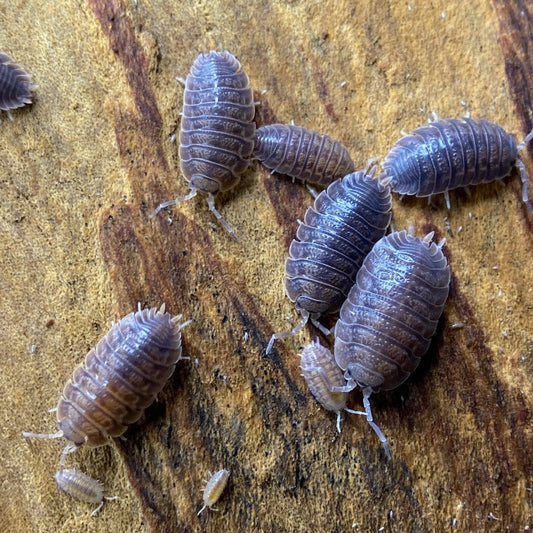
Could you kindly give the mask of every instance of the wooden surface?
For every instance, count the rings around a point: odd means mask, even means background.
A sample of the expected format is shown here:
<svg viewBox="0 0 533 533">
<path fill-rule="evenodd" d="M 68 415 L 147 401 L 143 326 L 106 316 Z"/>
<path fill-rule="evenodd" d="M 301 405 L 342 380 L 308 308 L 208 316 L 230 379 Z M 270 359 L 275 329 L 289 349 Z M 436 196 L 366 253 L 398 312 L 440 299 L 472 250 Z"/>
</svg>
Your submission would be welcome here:
<svg viewBox="0 0 533 533">
<path fill-rule="evenodd" d="M 318 333 L 312 327 L 281 343 L 268 358 L 263 352 L 270 335 L 298 319 L 282 288 L 284 260 L 297 226 L 312 198 L 304 188 L 254 166 L 239 186 L 216 203 L 237 234 L 238 242 L 219 229 L 201 197 L 150 220 L 148 216 L 159 202 L 187 192 L 171 135 L 178 132 L 183 90 L 174 77 L 185 76 L 199 51 L 226 47 L 243 62 L 258 96 L 257 123 L 294 121 L 344 141 L 360 169 L 371 156 L 383 157 L 401 133 L 423 124 L 434 110 L 442 117 L 474 116 L 497 122 L 521 139 L 532 126 L 533 62 L 533 9 L 528 1 L 289 1 L 188 2 L 95 0 L 58 3 L 12 0 L 0 9 L 0 46 L 31 72 L 38 87 L 34 103 L 0 124 L 1 327 L 0 332 L 1 456 L 0 510 L 4 530 L 15 531 L 331 531 L 522 531 L 533 524 L 533 267 L 533 218 L 520 200 L 520 183 L 516 173 L 504 183 L 451 193 L 452 210 L 447 212 L 442 198 L 393 200 L 395 229 L 414 224 L 418 236 L 432 230 L 448 239 L 445 250 L 453 273 L 451 296 L 434 343 L 419 369 L 402 388 L 372 398 L 375 418 L 391 441 L 392 460 L 387 460 L 372 430 L 361 417 L 350 416 L 337 436 L 334 415 L 321 409 L 309 394 L 299 371 L 298 350 Z M 138 300 L 144 305 L 160 305 L 195 321 L 184 332 L 184 352 L 191 360 L 182 364 L 146 416 L 113 445 L 74 453 L 68 463 L 105 482 L 106 494 L 119 496 L 90 519 L 91 506 L 58 493 L 53 477 L 64 442 L 23 439 L 21 430 L 54 431 L 56 418 L 46 411 L 54 406 L 75 365 L 115 320 L 134 309 Z M 202 503 L 202 479 L 222 466 L 232 472 L 217 513 L 196 514 Z M 355 391 L 349 406 L 361 409 L 361 394 Z M 528 172 L 533 177 L 533 163 L 524 151 Z M 450 329 L 459 320 L 465 328 Z"/>
</svg>

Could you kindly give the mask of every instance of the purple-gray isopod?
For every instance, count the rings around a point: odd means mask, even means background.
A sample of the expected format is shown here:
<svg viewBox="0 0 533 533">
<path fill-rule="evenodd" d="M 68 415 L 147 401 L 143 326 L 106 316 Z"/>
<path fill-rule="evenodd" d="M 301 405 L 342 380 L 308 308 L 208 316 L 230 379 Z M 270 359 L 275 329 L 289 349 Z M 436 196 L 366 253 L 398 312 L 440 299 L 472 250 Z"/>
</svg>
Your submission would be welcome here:
<svg viewBox="0 0 533 533">
<path fill-rule="evenodd" d="M 266 167 L 272 171 L 325 187 L 333 181 L 355 171 L 354 164 L 347 150 L 342 144 L 326 135 L 298 126 L 281 124 L 273 124 L 258 128 L 255 135 L 254 156 Z"/>
<path fill-rule="evenodd" d="M 249 165 L 254 145 L 255 124 L 253 120 L 255 115 L 255 107 L 252 90 L 248 76 L 237 59 L 229 52 L 210 51 L 197 57 L 186 79 L 179 139 L 180 143 L 179 150 L 181 170 L 191 189 L 189 194 L 160 204 L 152 215 L 153 217 L 160 209 L 193 197 L 199 192 L 206 194 L 209 208 L 228 232 L 232 232 L 231 228 L 216 209 L 214 203 L 215 196 L 234 187 Z"/>
<path fill-rule="evenodd" d="M 317 196 L 313 206 L 308 209 L 290 246 L 285 266 L 285 288 L 288 296 L 302 316 L 302 320 L 291 331 L 274 333 L 265 352 L 270 352 L 275 339 L 296 333 L 311 319 L 317 328 L 325 330 L 317 321 L 320 316 L 335 313 L 339 310 L 353 284 L 363 260 L 375 244 L 385 233 L 391 219 L 391 192 L 387 183 L 374 178 L 375 166 L 370 172 L 362 171 L 355 172 L 335 181 Z"/>
<path fill-rule="evenodd" d="M 417 367 L 422 357 L 426 352 L 436 329 L 448 295 L 450 276 L 447 260 L 442 251 L 445 239 L 438 244 L 432 242 L 433 232 L 418 240 L 411 232 L 401 231 L 392 233 L 378 241 L 366 258 L 357 275 L 356 281 L 341 309 L 339 319 L 336 323 L 334 353 L 336 362 L 343 371 L 347 383 L 346 387 L 334 387 L 333 390 L 348 391 L 358 386 L 362 389 L 367 419 L 379 436 L 389 454 L 384 435 L 373 421 L 369 400 L 372 393 L 394 389 L 404 382 Z"/>
<path fill-rule="evenodd" d="M 444 192 L 448 209 L 450 205 L 448 191 L 455 188 L 491 182 L 506 177 L 517 165 L 522 181 L 522 197 L 529 210 L 533 210 L 528 198 L 528 178 L 525 166 L 517 154 L 533 137 L 532 130 L 518 146 L 513 137 L 499 126 L 481 119 L 477 120 L 466 117 L 462 119 L 436 120 L 416 129 L 411 133 L 398 140 L 385 158 L 383 164 L 385 175 L 391 179 L 391 189 L 397 193 L 422 197 Z"/>
<path fill-rule="evenodd" d="M 10 119 L 12 119 L 10 110 L 18 108 L 31 103 L 32 90 L 36 87 L 32 83 L 31 76 L 7 54 L 0 52 L 0 110 L 6 111 Z"/>
</svg>

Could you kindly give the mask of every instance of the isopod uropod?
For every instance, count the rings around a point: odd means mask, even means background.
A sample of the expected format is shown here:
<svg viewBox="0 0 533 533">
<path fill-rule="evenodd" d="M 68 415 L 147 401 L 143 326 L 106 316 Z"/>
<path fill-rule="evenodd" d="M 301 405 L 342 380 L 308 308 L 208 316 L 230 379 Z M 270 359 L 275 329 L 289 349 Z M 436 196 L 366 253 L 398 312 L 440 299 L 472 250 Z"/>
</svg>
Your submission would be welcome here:
<svg viewBox="0 0 533 533">
<path fill-rule="evenodd" d="M 332 388 L 346 385 L 342 370 L 338 366 L 331 351 L 324 346 L 320 345 L 318 338 L 316 342 L 312 342 L 304 347 L 303 352 L 300 354 L 302 375 L 306 381 L 309 388 L 312 394 L 315 398 L 324 408 L 337 414 L 337 429 L 340 434 L 341 411 L 346 411 L 355 414 L 366 415 L 366 412 L 350 410 L 346 406 L 347 396 L 347 392 L 343 391 L 337 392 L 332 392 Z"/>
<path fill-rule="evenodd" d="M 31 76 L 7 54 L 0 52 L 0 110 L 6 111 L 10 119 L 13 119 L 10 110 L 18 108 L 31 103 L 32 92 L 36 87 L 32 82 Z"/>
<path fill-rule="evenodd" d="M 348 391 L 358 386 L 362 389 L 367 419 L 384 444 L 387 454 L 386 440 L 380 429 L 373 421 L 369 400 L 372 393 L 394 389 L 404 382 L 417 367 L 421 358 L 426 352 L 436 329 L 448 295 L 450 274 L 446 258 L 442 252 L 443 240 L 438 244 L 432 243 L 433 231 L 420 240 L 415 238 L 411 230 L 392 233 L 378 241 L 364 261 L 357 275 L 356 281 L 340 311 L 340 317 L 336 324 L 334 352 L 336 362 L 343 371 L 347 383 L 345 387 L 332 387 L 334 391 Z"/>
<path fill-rule="evenodd" d="M 254 156 L 266 167 L 274 172 L 287 175 L 305 181 L 322 186 L 326 186 L 336 179 L 341 178 L 354 171 L 354 164 L 347 150 L 342 144 L 326 135 L 295 125 L 273 124 L 258 128 L 255 135 Z"/>
<path fill-rule="evenodd" d="M 138 311 L 130 313 L 114 324 L 86 356 L 84 362 L 76 367 L 71 378 L 66 384 L 57 407 L 58 432 L 52 434 L 22 433 L 25 437 L 56 438 L 64 437 L 69 441 L 61 457 L 60 466 L 66 454 L 83 445 L 94 447 L 108 443 L 110 438 L 122 435 L 129 425 L 137 421 L 145 410 L 154 400 L 174 371 L 176 364 L 181 358 L 181 329 L 191 321 L 180 324 L 181 315 L 173 316 L 165 310 L 165 306 L 141 310 L 140 303 Z"/>
<path fill-rule="evenodd" d="M 151 216 L 155 216 L 161 209 L 193 197 L 199 192 L 206 194 L 209 208 L 227 231 L 232 232 L 232 228 L 222 217 L 215 206 L 215 196 L 234 187 L 239 181 L 241 176 L 249 166 L 254 144 L 255 123 L 253 121 L 255 114 L 255 107 L 252 90 L 248 76 L 237 59 L 229 52 L 212 51 L 207 54 L 200 54 L 195 61 L 185 81 L 184 101 L 179 138 L 180 144 L 179 150 L 181 170 L 191 189 L 189 194 L 160 204 Z"/>
<path fill-rule="evenodd" d="M 385 233 L 391 218 L 391 193 L 387 182 L 374 179 L 375 166 L 370 172 L 358 171 L 334 182 L 317 196 L 313 206 L 308 209 L 289 248 L 289 256 L 285 265 L 285 288 L 288 296 L 302 316 L 302 320 L 290 331 L 274 333 L 265 352 L 270 352 L 275 339 L 297 333 L 310 319 L 316 327 L 327 333 L 317 319 L 321 316 L 337 312 L 354 283 L 357 272 L 372 247 Z"/>
<path fill-rule="evenodd" d="M 207 482 L 205 487 L 202 489 L 203 493 L 203 500 L 204 504 L 197 514 L 199 516 L 207 507 L 212 511 L 218 511 L 212 506 L 217 502 L 225 488 L 227 484 L 230 473 L 228 470 L 222 469 L 213 474 Z"/>
<path fill-rule="evenodd" d="M 518 154 L 533 137 L 532 130 L 518 146 L 514 137 L 497 125 L 481 119 L 477 120 L 466 117 L 462 119 L 436 120 L 416 129 L 411 133 L 398 140 L 385 158 L 383 164 L 385 175 L 391 179 L 392 190 L 398 193 L 422 197 L 444 192 L 448 209 L 450 205 L 448 191 L 455 188 L 491 182 L 505 177 L 511 172 L 514 166 L 518 167 L 522 183 L 522 197 L 529 210 L 533 210 L 528 198 L 528 178 L 525 166 Z"/>
</svg>

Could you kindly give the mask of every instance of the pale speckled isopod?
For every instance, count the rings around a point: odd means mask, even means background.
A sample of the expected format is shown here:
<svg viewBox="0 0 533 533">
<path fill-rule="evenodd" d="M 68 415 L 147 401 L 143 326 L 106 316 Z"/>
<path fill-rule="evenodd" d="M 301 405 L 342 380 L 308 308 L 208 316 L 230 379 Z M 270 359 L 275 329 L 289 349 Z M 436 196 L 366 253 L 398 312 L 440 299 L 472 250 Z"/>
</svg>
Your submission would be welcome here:
<svg viewBox="0 0 533 533">
<path fill-rule="evenodd" d="M 31 103 L 32 92 L 36 87 L 32 82 L 31 76 L 7 54 L 0 52 L 0 110 L 6 111 L 10 119 L 12 119 L 10 110 L 18 108 Z"/>
<path fill-rule="evenodd" d="M 426 352 L 436 329 L 448 295 L 450 276 L 448 263 L 442 251 L 445 239 L 438 244 L 432 242 L 433 232 L 418 240 L 411 232 L 401 231 L 392 233 L 378 241 L 366 258 L 357 275 L 356 281 L 340 311 L 340 317 L 336 324 L 334 353 L 337 364 L 343 370 L 347 384 L 343 387 L 332 387 L 334 391 L 349 391 L 358 386 L 362 389 L 367 419 L 382 441 L 389 456 L 385 436 L 373 421 L 369 399 L 372 393 L 394 389 L 404 382 L 417 367 L 421 358 Z"/>
<path fill-rule="evenodd" d="M 285 288 L 288 296 L 302 316 L 302 320 L 290 331 L 274 333 L 265 351 L 268 355 L 276 339 L 297 333 L 309 320 L 325 333 L 324 328 L 317 320 L 320 316 L 337 312 L 355 281 L 356 275 L 365 257 L 376 243 L 385 233 L 391 219 L 391 193 L 388 183 L 374 179 L 375 166 L 369 173 L 358 171 L 334 182 L 317 196 L 313 206 L 306 211 L 304 222 L 300 222 L 295 239 L 291 244 L 285 266 Z"/>
<path fill-rule="evenodd" d="M 343 391 L 337 392 L 332 392 L 332 388 L 346 385 L 342 370 L 338 366 L 331 351 L 326 347 L 321 345 L 318 340 L 303 347 L 303 351 L 300 355 L 301 359 L 300 367 L 304 378 L 314 398 L 327 410 L 337 413 L 337 429 L 340 434 L 341 412 L 343 410 L 353 414 L 366 415 L 366 412 L 350 410 L 346 406 L 348 392 Z"/>
<path fill-rule="evenodd" d="M 450 205 L 448 191 L 460 187 L 492 182 L 503 178 L 509 174 L 516 165 L 519 170 L 522 183 L 522 197 L 529 210 L 533 210 L 528 198 L 528 175 L 524 164 L 517 153 L 526 146 L 533 137 L 532 130 L 518 146 L 514 138 L 499 126 L 481 119 L 477 120 L 466 117 L 462 119 L 436 120 L 416 129 L 411 133 L 398 140 L 385 158 L 383 164 L 385 175 L 390 178 L 392 190 L 398 193 L 422 197 L 444 192 L 448 209 Z"/>
<path fill-rule="evenodd" d="M 140 304 L 138 311 L 130 313 L 114 324 L 86 356 L 84 362 L 76 367 L 71 378 L 66 384 L 56 410 L 58 425 L 58 432 L 51 434 L 24 432 L 25 437 L 54 438 L 65 437 L 69 442 L 62 454 L 60 464 L 63 464 L 65 455 L 83 445 L 94 447 L 108 443 L 111 438 L 122 435 L 128 427 L 139 419 L 144 411 L 154 400 L 174 371 L 176 364 L 181 358 L 181 329 L 191 321 L 180 324 L 181 315 L 174 316 L 165 311 L 165 306 L 142 310 Z"/>
<path fill-rule="evenodd" d="M 203 493 L 203 506 L 197 513 L 198 517 L 207 507 L 212 511 L 217 511 L 219 510 L 212 507 L 219 499 L 227 484 L 230 474 L 229 470 L 222 469 L 213 474 L 207 482 L 206 480 L 206 486 L 202 489 Z"/>
<path fill-rule="evenodd" d="M 180 143 L 179 149 L 181 170 L 191 189 L 189 194 L 160 204 L 152 214 L 153 217 L 163 208 L 194 197 L 199 192 L 206 194 L 209 208 L 227 231 L 232 233 L 232 228 L 222 217 L 215 206 L 215 196 L 234 187 L 239 181 L 241 176 L 249 166 L 254 144 L 255 123 L 253 121 L 255 114 L 255 104 L 248 76 L 237 59 L 229 52 L 212 51 L 206 54 L 200 54 L 195 61 L 185 81 L 185 87 L 179 139 Z"/>
<path fill-rule="evenodd" d="M 272 171 L 325 187 L 333 181 L 355 171 L 354 164 L 347 150 L 342 144 L 326 135 L 298 126 L 281 124 L 273 124 L 258 128 L 255 135 L 254 157 L 258 159 L 263 165 Z"/>
</svg>

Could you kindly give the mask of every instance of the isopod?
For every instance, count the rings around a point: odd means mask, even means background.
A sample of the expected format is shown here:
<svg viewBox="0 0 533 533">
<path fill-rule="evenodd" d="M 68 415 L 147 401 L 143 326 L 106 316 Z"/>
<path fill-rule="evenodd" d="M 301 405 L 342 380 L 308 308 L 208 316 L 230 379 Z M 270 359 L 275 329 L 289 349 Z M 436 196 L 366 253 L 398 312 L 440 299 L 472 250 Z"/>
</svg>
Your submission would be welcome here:
<svg viewBox="0 0 533 533">
<path fill-rule="evenodd" d="M 300 367 L 304 378 L 314 398 L 327 410 L 337 413 L 337 429 L 340 434 L 341 412 L 342 410 L 355 414 L 366 415 L 366 412 L 350 410 L 346 407 L 347 397 L 348 393 L 343 391 L 337 392 L 332 392 L 331 388 L 346 385 L 342 370 L 338 366 L 331 351 L 326 347 L 321 345 L 318 340 L 303 347 L 303 351 L 300 355 L 301 359 Z"/>
<path fill-rule="evenodd" d="M 83 362 L 74 369 L 73 376 L 66 384 L 57 407 L 58 432 L 52 434 L 22 433 L 25 437 L 56 438 L 64 437 L 69 441 L 61 457 L 61 465 L 66 454 L 83 445 L 94 447 L 108 443 L 110 438 L 122 435 L 128 427 L 139 419 L 144 411 L 154 400 L 174 371 L 176 364 L 181 358 L 181 329 L 191 321 L 180 324 L 181 315 L 173 316 L 165 310 L 165 303 L 160 308 L 142 309 L 139 303 L 138 311 L 130 313 L 114 324 L 110 329 L 88 353 Z"/>
<path fill-rule="evenodd" d="M 203 493 L 203 502 L 204 504 L 197 514 L 199 516 L 207 507 L 212 511 L 219 511 L 213 507 L 219 499 L 227 484 L 230 473 L 228 470 L 222 469 L 213 474 L 206 483 L 206 486 L 202 489 Z"/>
<path fill-rule="evenodd" d="M 36 87 L 32 82 L 31 76 L 7 54 L 0 52 L 0 110 L 6 111 L 10 119 L 12 119 L 10 110 L 18 108 L 31 103 L 32 92 Z"/>
<path fill-rule="evenodd" d="M 273 124 L 257 128 L 255 136 L 254 156 L 266 167 L 275 172 L 325 187 L 333 181 L 355 171 L 354 164 L 347 150 L 342 144 L 326 135 L 299 126 L 280 124 Z"/>
<path fill-rule="evenodd" d="M 151 216 L 155 216 L 161 209 L 193 197 L 199 192 L 206 194 L 209 208 L 227 231 L 231 233 L 232 229 L 215 207 L 215 196 L 234 187 L 240 181 L 240 177 L 249 166 L 254 144 L 255 123 L 253 121 L 255 114 L 255 107 L 252 90 L 248 76 L 237 59 L 229 52 L 212 51 L 207 54 L 200 54 L 195 61 L 185 81 L 184 99 L 179 138 L 180 143 L 179 150 L 181 171 L 189 184 L 190 192 L 186 195 L 160 204 Z"/>
<path fill-rule="evenodd" d="M 374 179 L 375 167 L 368 172 L 358 171 L 335 181 L 317 196 L 313 206 L 306 211 L 304 222 L 300 222 L 295 239 L 291 244 L 285 266 L 285 289 L 288 296 L 303 319 L 290 331 L 274 333 L 265 351 L 268 355 L 276 339 L 297 333 L 310 319 L 316 327 L 326 332 L 317 319 L 323 315 L 336 313 L 340 308 L 353 284 L 363 260 L 375 244 L 384 234 L 390 222 L 392 202 L 390 188 L 385 181 Z"/>
<path fill-rule="evenodd" d="M 444 192 L 448 209 L 450 204 L 448 191 L 460 187 L 490 182 L 501 179 L 510 174 L 514 166 L 518 167 L 522 183 L 522 198 L 529 210 L 533 210 L 528 198 L 528 175 L 524 164 L 517 153 L 524 148 L 533 137 L 533 129 L 518 146 L 513 136 L 496 124 L 480 119 L 476 120 L 466 117 L 462 119 L 436 120 L 416 129 L 398 140 L 385 158 L 383 164 L 385 175 L 390 177 L 392 190 L 398 193 L 422 197 Z"/>
<path fill-rule="evenodd" d="M 346 387 L 333 387 L 334 391 L 348 391 L 358 386 L 362 389 L 367 420 L 383 442 L 386 452 L 390 456 L 385 437 L 373 420 L 369 399 L 372 393 L 394 389 L 404 382 L 417 367 L 422 357 L 426 352 L 436 329 L 448 295 L 450 278 L 449 266 L 442 250 L 444 239 L 437 244 L 432 242 L 433 231 L 420 240 L 415 238 L 411 230 L 392 233 L 378 241 L 365 259 L 357 275 L 356 282 L 341 308 L 339 319 L 336 323 L 334 353 L 336 362 L 343 371 L 347 383 Z"/>
</svg>

